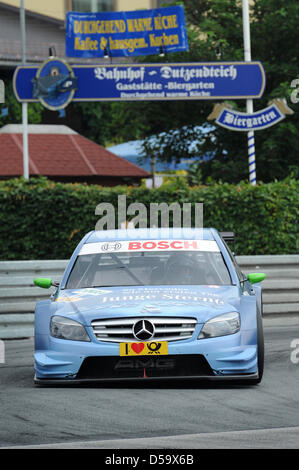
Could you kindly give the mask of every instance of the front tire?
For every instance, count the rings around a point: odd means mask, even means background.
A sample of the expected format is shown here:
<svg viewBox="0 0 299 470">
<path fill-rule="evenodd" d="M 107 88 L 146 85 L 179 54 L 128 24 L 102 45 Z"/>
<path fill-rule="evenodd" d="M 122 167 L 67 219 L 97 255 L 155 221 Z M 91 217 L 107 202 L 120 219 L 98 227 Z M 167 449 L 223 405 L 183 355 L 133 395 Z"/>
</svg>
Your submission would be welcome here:
<svg viewBox="0 0 299 470">
<path fill-rule="evenodd" d="M 257 312 L 257 359 L 258 373 L 258 377 L 254 379 L 250 379 L 246 380 L 246 383 L 250 385 L 256 385 L 260 383 L 262 379 L 264 370 L 264 337 L 263 324 L 262 317 L 260 312 Z"/>
</svg>

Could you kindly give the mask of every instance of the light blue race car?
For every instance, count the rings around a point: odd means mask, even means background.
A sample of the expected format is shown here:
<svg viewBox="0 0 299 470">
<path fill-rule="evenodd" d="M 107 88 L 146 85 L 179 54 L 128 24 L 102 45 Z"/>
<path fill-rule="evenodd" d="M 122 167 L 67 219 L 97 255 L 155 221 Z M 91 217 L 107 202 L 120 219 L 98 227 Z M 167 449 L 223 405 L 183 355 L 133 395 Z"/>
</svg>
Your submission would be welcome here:
<svg viewBox="0 0 299 470">
<path fill-rule="evenodd" d="M 92 231 L 83 238 L 75 250 L 65 271 L 60 285 L 47 278 L 34 279 L 35 284 L 43 288 L 57 287 L 50 299 L 37 302 L 35 313 L 35 384 L 73 384 L 95 381 L 169 379 L 240 380 L 244 383 L 257 384 L 262 380 L 264 364 L 264 347 L 262 317 L 262 295 L 260 282 L 266 277 L 264 273 L 251 273 L 246 276 L 242 273 L 226 243 L 231 233 L 222 234 L 212 229 L 144 229 L 105 231 Z"/>
</svg>

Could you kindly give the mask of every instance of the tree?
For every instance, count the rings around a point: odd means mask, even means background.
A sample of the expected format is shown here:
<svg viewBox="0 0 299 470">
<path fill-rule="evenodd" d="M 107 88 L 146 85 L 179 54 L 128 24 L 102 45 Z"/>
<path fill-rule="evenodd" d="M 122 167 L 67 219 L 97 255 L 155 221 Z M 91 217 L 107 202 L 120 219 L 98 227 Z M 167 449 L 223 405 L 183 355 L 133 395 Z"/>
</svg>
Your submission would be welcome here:
<svg viewBox="0 0 299 470">
<path fill-rule="evenodd" d="M 72 108 L 71 113 L 77 116 L 76 123 L 72 118 L 68 112 L 70 127 L 82 134 L 86 137 L 104 146 L 110 141 L 111 137 L 110 125 L 112 110 L 111 104 L 99 102 L 86 102 L 81 103 L 72 103 Z M 72 119 L 72 125 L 70 122 Z"/>
<path fill-rule="evenodd" d="M 298 166 L 299 122 L 299 105 L 291 102 L 290 96 L 292 92 L 291 84 L 292 80 L 299 77 L 298 70 L 298 39 L 299 3 L 295 0 L 256 0 L 253 10 L 252 34 L 253 54 L 262 61 L 267 74 L 267 87 L 266 92 L 259 104 L 261 108 L 267 105 L 268 100 L 278 97 L 287 97 L 290 107 L 296 112 L 277 125 L 256 134 L 256 142 L 261 178 L 266 182 L 275 179 L 283 179 Z"/>
<path fill-rule="evenodd" d="M 206 120 L 212 109 L 214 102 L 198 101 L 162 101 L 154 102 L 76 103 L 72 103 L 66 110 L 68 116 L 77 116 L 75 130 L 103 145 L 137 139 L 145 139 L 144 148 L 147 158 L 154 156 L 167 162 L 174 161 L 179 162 L 182 158 L 195 157 L 191 180 L 195 183 L 197 174 L 203 183 L 210 178 L 235 183 L 248 178 L 247 133 L 230 131 L 212 124 Z M 297 28 L 299 17 L 299 2 L 295 0 L 256 0 L 251 7 L 251 26 L 252 60 L 261 60 L 266 72 L 267 84 L 264 96 L 253 103 L 256 111 L 267 106 L 269 100 L 278 97 L 286 97 L 290 107 L 296 112 L 271 128 L 255 132 L 257 171 L 257 180 L 266 182 L 284 178 L 292 172 L 298 173 L 299 105 L 290 101 L 292 91 L 291 82 L 298 77 L 297 52 Z M 244 54 L 243 47 L 242 4 L 241 0 L 185 0 L 183 4 L 185 9 L 189 47 L 189 51 L 168 55 L 162 59 L 156 55 L 139 58 L 139 62 L 171 62 L 236 61 L 243 60 Z M 10 122 L 21 122 L 21 106 L 14 98 L 11 85 L 6 83 L 6 104 L 0 105 L 0 126 Z M 28 105 L 29 123 L 38 123 L 42 121 L 42 106 L 38 103 Z M 245 100 L 230 102 L 238 111 L 246 111 Z M 8 115 L 1 113 L 7 107 Z"/>
<path fill-rule="evenodd" d="M 0 104 L 0 128 L 6 124 L 12 123 L 16 124 L 22 122 L 22 106 L 16 99 L 13 92 L 11 80 L 6 79 L 8 80 L 4 80 L 5 86 L 5 103 Z M 30 103 L 28 107 L 28 122 L 31 124 L 36 124 L 41 123 L 42 119 L 43 106 L 39 103 Z"/>
<path fill-rule="evenodd" d="M 201 177 L 204 182 L 209 178 L 231 182 L 237 182 L 248 178 L 247 134 L 227 130 L 217 126 L 213 130 L 206 120 L 214 103 L 201 101 L 176 101 L 178 102 L 115 103 L 111 127 L 116 133 L 118 140 L 124 139 L 145 138 L 144 149 L 148 157 L 154 154 L 160 159 L 166 161 L 179 161 L 187 156 L 198 156 Z M 251 10 L 252 60 L 260 60 L 264 66 L 267 78 L 267 85 L 264 97 L 254 102 L 255 111 L 266 107 L 269 100 L 278 97 L 289 97 L 292 91 L 289 83 L 298 76 L 297 67 L 297 27 L 299 16 L 299 3 L 295 0 L 256 0 Z M 166 56 L 169 62 L 208 61 L 216 61 L 216 52 L 220 52 L 222 61 L 238 61 L 244 58 L 243 45 L 242 4 L 240 0 L 185 0 L 184 4 L 188 30 L 189 51 Z M 256 132 L 257 179 L 265 182 L 286 177 L 296 167 L 298 159 L 297 151 L 299 138 L 298 127 L 298 105 L 289 103 L 295 114 L 269 129 Z M 245 99 L 230 103 L 240 111 L 246 111 Z M 155 56 L 142 58 L 144 62 L 163 60 Z M 197 147 L 188 144 L 193 137 L 193 142 L 198 141 Z M 199 126 L 211 130 L 200 133 Z M 213 157 L 208 161 L 203 161 L 207 155 Z"/>
</svg>

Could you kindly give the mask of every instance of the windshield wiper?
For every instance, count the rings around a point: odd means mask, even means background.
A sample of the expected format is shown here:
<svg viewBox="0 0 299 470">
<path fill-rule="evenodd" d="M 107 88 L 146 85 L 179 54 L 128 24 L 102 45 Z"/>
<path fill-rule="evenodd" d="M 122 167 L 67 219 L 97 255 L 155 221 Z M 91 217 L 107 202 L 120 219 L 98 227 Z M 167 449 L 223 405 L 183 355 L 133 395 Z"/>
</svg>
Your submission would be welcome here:
<svg viewBox="0 0 299 470">
<path fill-rule="evenodd" d="M 130 276 L 139 284 L 136 285 L 145 285 L 144 283 L 140 283 L 140 281 L 134 273 L 113 253 L 110 253 L 111 258 L 116 262 L 117 266 L 117 268 L 124 268 L 129 275 Z"/>
<path fill-rule="evenodd" d="M 104 288 L 109 287 L 114 287 L 110 285 L 93 285 L 89 288 L 99 288 L 106 287 Z"/>
</svg>

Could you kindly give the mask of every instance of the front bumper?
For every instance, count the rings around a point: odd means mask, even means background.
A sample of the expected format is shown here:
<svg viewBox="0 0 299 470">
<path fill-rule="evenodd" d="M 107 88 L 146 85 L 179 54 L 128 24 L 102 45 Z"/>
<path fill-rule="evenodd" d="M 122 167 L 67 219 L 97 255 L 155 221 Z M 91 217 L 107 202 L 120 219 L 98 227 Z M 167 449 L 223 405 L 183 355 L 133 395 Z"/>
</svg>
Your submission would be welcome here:
<svg viewBox="0 0 299 470">
<path fill-rule="evenodd" d="M 37 344 L 47 346 L 35 351 L 35 383 L 81 383 L 98 381 L 121 380 L 139 380 L 184 379 L 227 380 L 254 379 L 258 376 L 256 339 L 254 330 L 248 330 L 231 335 L 201 340 L 190 339 L 168 343 L 168 356 L 138 356 L 121 358 L 119 354 L 119 345 L 115 343 L 107 343 L 98 341 L 82 342 L 63 340 L 50 337 L 39 338 Z"/>
<path fill-rule="evenodd" d="M 70 385 L 80 385 L 105 382 L 116 382 L 120 381 L 141 382 L 141 380 L 144 384 L 144 378 L 125 378 L 95 379 L 38 379 L 35 374 L 34 383 L 38 385 Z M 222 382 L 235 381 L 241 381 L 256 380 L 259 376 L 257 372 L 250 374 L 234 375 L 218 376 L 220 375 L 208 376 L 185 376 L 179 377 L 180 380 L 189 380 L 212 381 Z M 177 376 L 166 376 L 164 377 L 156 377 L 146 378 L 146 381 L 153 381 L 178 380 Z"/>
</svg>

